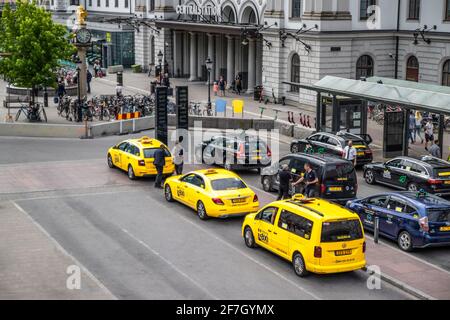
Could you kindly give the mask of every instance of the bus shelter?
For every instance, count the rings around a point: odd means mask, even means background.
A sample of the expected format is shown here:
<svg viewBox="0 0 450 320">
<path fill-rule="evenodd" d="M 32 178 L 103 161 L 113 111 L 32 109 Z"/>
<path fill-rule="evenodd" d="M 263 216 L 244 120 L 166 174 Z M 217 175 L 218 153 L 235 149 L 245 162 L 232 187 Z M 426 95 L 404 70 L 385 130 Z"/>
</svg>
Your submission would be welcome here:
<svg viewBox="0 0 450 320">
<path fill-rule="evenodd" d="M 375 77 L 359 80 L 348 79 L 332 76 L 327 76 L 312 85 L 289 82 L 284 82 L 285 84 L 317 92 L 316 119 L 316 131 L 336 132 L 342 130 L 346 130 L 353 133 L 363 135 L 367 133 L 367 103 L 371 102 L 385 106 L 384 113 L 383 145 L 384 157 L 390 157 L 401 155 L 408 156 L 409 117 L 411 109 L 423 112 L 427 112 L 439 115 L 438 130 L 438 138 L 442 154 L 443 154 L 444 122 L 444 115 L 450 115 L 450 87 L 446 87 L 387 78 Z"/>
</svg>

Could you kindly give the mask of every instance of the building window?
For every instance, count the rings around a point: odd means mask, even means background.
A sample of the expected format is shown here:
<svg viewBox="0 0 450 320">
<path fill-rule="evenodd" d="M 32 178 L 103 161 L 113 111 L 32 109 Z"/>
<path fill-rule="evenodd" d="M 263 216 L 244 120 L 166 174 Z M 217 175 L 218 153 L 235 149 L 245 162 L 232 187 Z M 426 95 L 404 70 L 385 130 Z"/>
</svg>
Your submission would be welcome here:
<svg viewBox="0 0 450 320">
<path fill-rule="evenodd" d="M 124 4 L 125 8 L 127 8 L 129 7 L 129 0 L 125 0 L 125 6 Z"/>
<path fill-rule="evenodd" d="M 115 0 L 115 6 L 117 9 L 118 5 L 119 7 L 118 0 Z"/>
<path fill-rule="evenodd" d="M 88 6 L 92 6 L 92 0 L 89 0 L 88 2 Z"/>
<path fill-rule="evenodd" d="M 420 0 L 409 0 L 409 4 L 408 19 L 413 20 L 419 20 L 420 16 Z"/>
<path fill-rule="evenodd" d="M 101 5 L 101 0 L 97 0 L 97 7 L 100 7 Z"/>
<path fill-rule="evenodd" d="M 443 67 L 442 76 L 442 85 L 445 86 L 450 86 L 450 60 L 448 60 L 444 63 Z"/>
<path fill-rule="evenodd" d="M 445 20 L 450 20 L 450 0 L 446 0 L 445 16 Z"/>
<path fill-rule="evenodd" d="M 109 7 L 109 0 L 106 0 L 105 3 L 105 7 Z"/>
<path fill-rule="evenodd" d="M 374 72 L 374 65 L 373 60 L 370 56 L 366 55 L 362 55 L 357 61 L 356 68 L 356 79 L 358 80 L 364 77 L 367 78 L 373 76 Z"/>
<path fill-rule="evenodd" d="M 152 12 L 155 10 L 155 2 L 154 0 L 150 0 L 150 6 L 149 11 Z"/>
<path fill-rule="evenodd" d="M 419 80 L 419 64 L 418 60 L 415 56 L 411 56 L 407 61 L 406 72 L 406 80 L 418 82 Z"/>
<path fill-rule="evenodd" d="M 373 10 L 370 12 L 368 12 L 368 8 L 371 6 L 376 5 L 377 0 L 361 0 L 360 3 L 360 19 L 362 20 L 366 20 L 372 15 L 376 12 Z"/>
<path fill-rule="evenodd" d="M 70 0 L 70 5 L 73 5 L 78 6 L 79 4 L 79 0 Z"/>
<path fill-rule="evenodd" d="M 294 18 L 300 18 L 302 14 L 302 1 L 304 0 L 292 0 L 292 8 L 291 17 Z"/>
<path fill-rule="evenodd" d="M 294 54 L 292 57 L 291 62 L 291 82 L 296 83 L 300 83 L 300 58 L 298 54 Z M 293 92 L 299 92 L 299 87 L 297 86 L 291 86 L 290 91 Z"/>
</svg>

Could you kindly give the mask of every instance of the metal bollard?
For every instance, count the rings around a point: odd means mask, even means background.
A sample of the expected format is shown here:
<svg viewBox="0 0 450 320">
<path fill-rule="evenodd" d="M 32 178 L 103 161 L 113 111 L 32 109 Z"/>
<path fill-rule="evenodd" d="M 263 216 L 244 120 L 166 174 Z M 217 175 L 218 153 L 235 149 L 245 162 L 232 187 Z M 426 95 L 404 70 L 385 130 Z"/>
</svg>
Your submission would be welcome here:
<svg viewBox="0 0 450 320">
<path fill-rule="evenodd" d="M 374 225 L 375 223 L 374 230 L 374 243 L 378 244 L 379 234 L 379 217 L 375 217 Z"/>
</svg>

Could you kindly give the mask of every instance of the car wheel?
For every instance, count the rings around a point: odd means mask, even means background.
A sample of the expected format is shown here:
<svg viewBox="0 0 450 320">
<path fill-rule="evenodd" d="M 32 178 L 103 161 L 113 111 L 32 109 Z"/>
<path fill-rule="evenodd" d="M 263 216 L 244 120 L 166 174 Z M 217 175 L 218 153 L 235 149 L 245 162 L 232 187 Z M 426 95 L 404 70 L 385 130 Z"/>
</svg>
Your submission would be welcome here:
<svg viewBox="0 0 450 320">
<path fill-rule="evenodd" d="M 109 168 L 113 168 L 115 167 L 111 156 L 112 155 L 108 154 L 107 159 L 107 161 Z"/>
<path fill-rule="evenodd" d="M 412 243 L 412 239 L 410 234 L 406 231 L 402 231 L 399 235 L 397 240 L 398 242 L 398 244 L 401 250 L 409 252 L 412 251 L 413 248 Z"/>
<path fill-rule="evenodd" d="M 417 192 L 419 189 L 418 185 L 415 183 L 410 183 L 409 185 L 408 183 L 407 189 L 408 191 Z"/>
<path fill-rule="evenodd" d="M 202 201 L 199 201 L 197 205 L 197 213 L 198 217 L 202 220 L 206 220 L 208 219 L 208 215 L 207 214 L 206 209 Z"/>
<path fill-rule="evenodd" d="M 254 239 L 253 233 L 250 227 L 248 226 L 246 226 L 244 230 L 244 240 L 247 247 L 252 248 L 256 248 L 257 246 L 255 242 L 255 237 Z"/>
<path fill-rule="evenodd" d="M 168 185 L 166 185 L 164 190 L 165 198 L 168 202 L 174 202 L 173 197 L 170 186 Z"/>
<path fill-rule="evenodd" d="M 135 180 L 136 178 L 132 165 L 129 165 L 128 168 L 128 176 L 130 180 Z"/>
<path fill-rule="evenodd" d="M 293 144 L 291 147 L 291 152 L 294 153 L 298 153 L 300 149 L 299 146 L 299 144 Z"/>
<path fill-rule="evenodd" d="M 365 181 L 369 184 L 373 185 L 374 184 L 375 184 L 374 174 L 373 170 L 369 169 L 367 169 L 364 174 Z"/>
<path fill-rule="evenodd" d="M 293 259 L 292 261 L 294 270 L 297 276 L 302 277 L 306 276 L 308 273 L 303 257 L 300 253 L 296 252 L 293 257 Z"/>
<path fill-rule="evenodd" d="M 262 186 L 263 184 L 263 190 L 267 192 L 269 192 L 273 191 L 272 182 L 270 177 L 269 176 L 265 176 L 263 179 Z"/>
</svg>

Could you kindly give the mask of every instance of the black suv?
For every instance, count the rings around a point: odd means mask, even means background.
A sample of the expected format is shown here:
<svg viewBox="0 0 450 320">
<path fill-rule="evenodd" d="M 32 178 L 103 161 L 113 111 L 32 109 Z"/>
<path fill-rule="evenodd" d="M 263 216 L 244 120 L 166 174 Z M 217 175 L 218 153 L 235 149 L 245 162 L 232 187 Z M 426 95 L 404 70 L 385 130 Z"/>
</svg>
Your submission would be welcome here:
<svg viewBox="0 0 450 320">
<path fill-rule="evenodd" d="M 196 146 L 195 153 L 197 161 L 212 165 L 214 164 L 223 166 L 226 170 L 241 169 L 258 169 L 258 171 L 262 168 L 270 165 L 272 156 L 270 149 L 265 141 L 256 136 L 236 134 L 237 135 L 215 136 L 208 140 L 203 141 L 201 145 Z"/>
<path fill-rule="evenodd" d="M 372 151 L 368 145 L 373 141 L 369 135 L 357 135 L 346 132 L 339 132 L 335 134 L 323 132 L 319 132 L 311 135 L 305 139 L 299 140 L 292 140 L 290 148 L 292 153 L 304 152 L 307 144 L 311 145 L 314 153 L 323 153 L 335 155 L 341 158 L 344 153 L 344 149 L 350 139 L 353 141 L 353 145 L 357 151 L 356 165 L 359 166 L 373 161 Z"/>
<path fill-rule="evenodd" d="M 304 172 L 304 164 L 308 162 L 311 163 L 312 167 L 316 172 L 318 177 L 320 186 L 316 192 L 319 197 L 333 201 L 345 203 L 347 201 L 355 198 L 357 191 L 357 179 L 355 170 L 352 164 L 348 161 L 339 158 L 301 153 L 287 155 L 281 158 L 279 162 L 261 170 L 261 182 L 264 190 L 269 192 L 279 189 L 279 173 L 282 165 L 287 164 L 295 182 Z M 290 190 L 290 194 L 298 193 L 301 190 Z"/>
<path fill-rule="evenodd" d="M 369 184 L 373 184 L 378 183 L 401 189 L 412 191 L 417 191 L 422 189 L 430 193 L 441 195 L 450 195 L 450 162 L 429 156 L 424 156 L 419 159 L 408 157 L 398 157 L 390 160 L 384 163 L 375 163 L 364 165 L 364 175 L 365 181 Z"/>
</svg>

